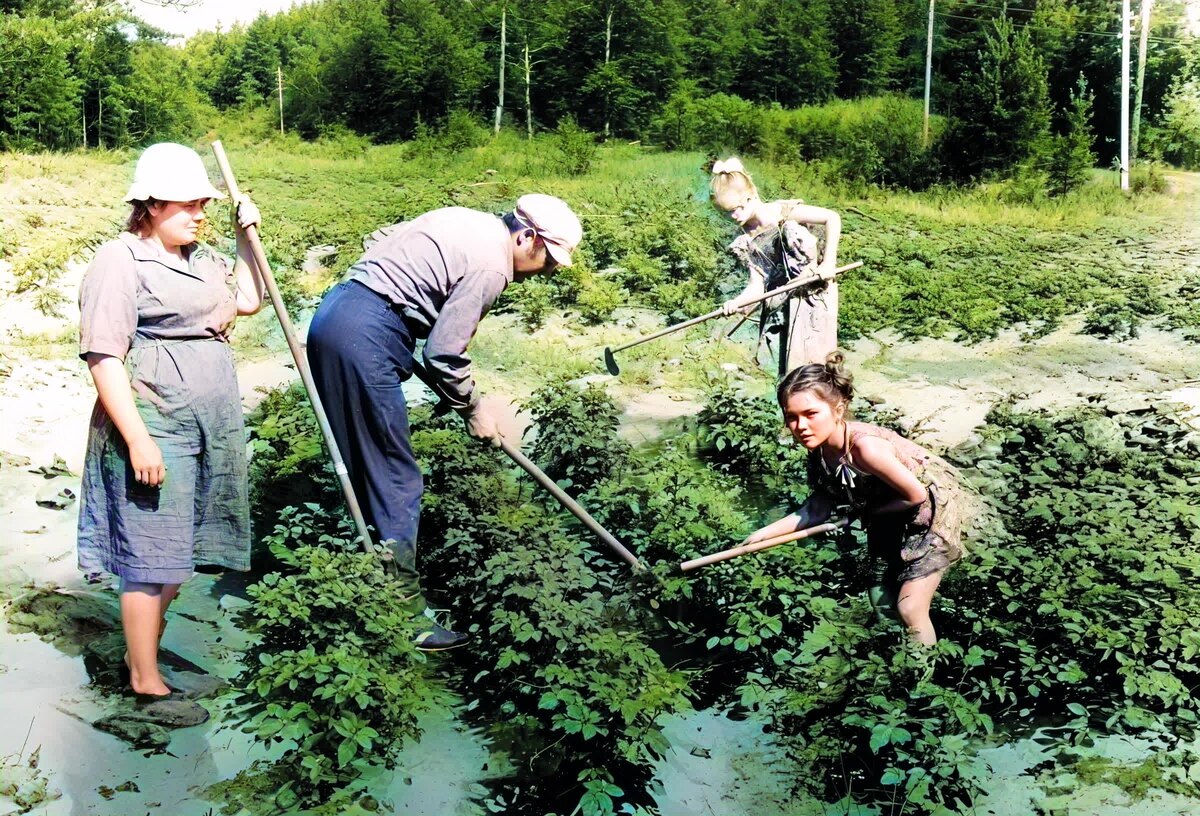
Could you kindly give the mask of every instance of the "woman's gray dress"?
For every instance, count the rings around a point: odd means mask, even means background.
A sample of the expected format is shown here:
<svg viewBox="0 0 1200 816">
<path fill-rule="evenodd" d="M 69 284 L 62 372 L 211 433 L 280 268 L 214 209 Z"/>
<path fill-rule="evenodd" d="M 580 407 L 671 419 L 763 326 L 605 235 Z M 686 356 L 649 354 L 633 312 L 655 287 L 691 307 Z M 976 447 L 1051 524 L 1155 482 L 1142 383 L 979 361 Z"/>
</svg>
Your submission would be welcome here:
<svg viewBox="0 0 1200 816">
<path fill-rule="evenodd" d="M 98 399 L 92 414 L 83 476 L 78 533 L 79 567 L 86 572 L 106 571 L 132 582 L 178 584 L 188 579 L 198 563 L 245 571 L 249 567 L 250 535 L 245 433 L 238 386 L 228 336 L 236 316 L 232 264 L 203 244 L 193 245 L 185 263 L 147 240 L 125 233 L 99 248 L 81 287 L 81 357 L 102 353 L 125 361 L 138 411 L 163 455 L 167 475 L 160 489 L 141 485 L 134 479 L 127 446 Z"/>
</svg>

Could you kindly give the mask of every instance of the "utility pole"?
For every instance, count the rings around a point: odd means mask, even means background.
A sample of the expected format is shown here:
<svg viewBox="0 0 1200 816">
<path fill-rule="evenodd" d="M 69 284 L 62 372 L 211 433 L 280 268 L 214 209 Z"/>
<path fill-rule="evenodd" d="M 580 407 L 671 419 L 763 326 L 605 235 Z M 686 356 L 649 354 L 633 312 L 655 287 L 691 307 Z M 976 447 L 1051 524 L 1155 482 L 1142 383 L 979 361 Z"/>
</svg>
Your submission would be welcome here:
<svg viewBox="0 0 1200 816">
<path fill-rule="evenodd" d="M 1141 113 L 1143 98 L 1144 80 L 1151 12 L 1152 0 L 1141 0 L 1140 7 L 1140 24 L 1135 97 L 1132 118 L 1132 131 L 1131 154 L 1133 161 L 1137 162 Z"/>
<path fill-rule="evenodd" d="M 1129 191 L 1129 136 L 1130 46 L 1130 17 L 1131 13 L 1130 0 L 1122 0 L 1121 21 L 1121 89 L 1120 154 L 1120 186 L 1123 191 Z"/>
<path fill-rule="evenodd" d="M 604 65 L 606 69 L 610 62 L 611 51 L 612 31 L 613 9 L 610 4 L 607 9 L 605 21 L 605 48 Z M 609 138 L 610 134 L 610 124 L 611 108 L 610 101 L 611 89 L 606 85 L 605 93 L 604 116 L 604 138 L 606 142 Z M 608 79 L 606 76 L 606 83 Z"/>
<path fill-rule="evenodd" d="M 277 64 L 277 86 L 279 110 L 280 122 L 280 130 L 281 136 L 284 135 L 283 91 L 283 85 L 281 64 Z"/>
<path fill-rule="evenodd" d="M 925 76 L 924 103 L 923 134 L 923 146 L 927 148 L 929 144 L 930 103 L 931 87 L 931 67 L 933 47 L 933 41 L 935 14 L 935 0 L 930 0 L 929 4 Z"/>
<path fill-rule="evenodd" d="M 495 111 L 494 133 L 499 135 L 504 107 L 505 91 L 506 47 L 506 29 L 507 3 L 502 3 L 502 11 L 500 41 L 499 75 L 498 80 L 498 99 Z"/>
</svg>

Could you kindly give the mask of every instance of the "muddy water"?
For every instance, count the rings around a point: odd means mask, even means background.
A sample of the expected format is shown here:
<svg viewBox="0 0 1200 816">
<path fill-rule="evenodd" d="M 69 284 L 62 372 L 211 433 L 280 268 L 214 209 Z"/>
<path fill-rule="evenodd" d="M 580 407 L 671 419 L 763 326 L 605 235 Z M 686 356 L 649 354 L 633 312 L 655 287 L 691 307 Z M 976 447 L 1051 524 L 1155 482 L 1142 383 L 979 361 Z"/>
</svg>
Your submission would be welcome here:
<svg viewBox="0 0 1200 816">
<path fill-rule="evenodd" d="M 206 725 L 170 732 L 166 751 L 143 750 L 92 726 L 97 720 L 124 709 L 111 690 L 95 684 L 85 662 L 85 640 L 98 634 L 92 624 L 70 637 L 54 636 L 68 628 L 56 612 L 45 624 L 47 639 L 0 620 L 0 753 L 12 765 L 40 747 L 39 773 L 62 795 L 33 811 L 48 814 L 207 814 L 217 805 L 206 799 L 205 789 L 266 755 L 241 733 L 223 728 L 220 710 Z M 1066 406 L 1098 393 L 1141 400 L 1165 393 L 1194 406 L 1200 405 L 1200 389 L 1186 383 L 1194 375 L 1195 348 L 1168 332 L 1146 331 L 1135 340 L 1117 344 L 1073 334 L 1069 327 L 1028 345 L 1010 336 L 968 347 L 942 341 L 899 342 L 885 336 L 856 344 L 852 352 L 864 393 L 886 394 L 888 402 L 910 416 L 930 444 L 951 445 L 968 437 L 992 403 L 1014 393 L 1026 407 Z M 0 468 L 0 594 L 6 599 L 52 585 L 115 610 L 112 587 L 85 585 L 74 566 L 74 505 L 61 511 L 39 508 L 33 500 L 46 481 L 28 470 L 60 456 L 78 472 L 85 420 L 94 394 L 76 364 L 32 361 L 17 365 L 0 386 L 0 410 L 10 419 L 0 429 L 0 449 L 8 453 Z M 704 710 L 664 724 L 673 749 L 655 765 L 652 795 L 664 816 L 753 813 L 766 816 L 830 812 L 827 804 L 791 801 L 779 751 L 760 723 Z M 397 813 L 482 814 L 486 783 L 502 770 L 481 735 L 468 729 L 448 710 L 425 718 L 422 743 L 405 748 L 396 771 L 379 777 L 374 793 Z M 234 622 L 246 579 L 199 576 L 186 586 L 163 643 L 173 662 L 219 679 L 232 677 L 245 640 Z M 987 795 L 977 804 L 976 813 L 1023 816 L 1046 804 L 1047 788 L 1063 782 L 1065 770 L 1035 783 L 1033 772 L 1051 758 L 1036 736 L 1004 744 L 979 746 L 978 756 L 990 767 Z M 1073 785 L 1071 815 L 1200 813 L 1200 801 L 1158 793 L 1136 802 L 1114 785 Z M 645 396 L 627 405 L 628 441 L 644 445 L 671 433 L 699 407 L 699 395 Z M 1152 744 L 1110 739 L 1099 748 L 1120 762 L 1136 763 L 1156 750 Z M 249 368 L 242 382 L 251 399 L 255 385 L 270 385 L 294 375 L 274 362 Z M 0 816 L 16 809 L 0 797 Z"/>
</svg>

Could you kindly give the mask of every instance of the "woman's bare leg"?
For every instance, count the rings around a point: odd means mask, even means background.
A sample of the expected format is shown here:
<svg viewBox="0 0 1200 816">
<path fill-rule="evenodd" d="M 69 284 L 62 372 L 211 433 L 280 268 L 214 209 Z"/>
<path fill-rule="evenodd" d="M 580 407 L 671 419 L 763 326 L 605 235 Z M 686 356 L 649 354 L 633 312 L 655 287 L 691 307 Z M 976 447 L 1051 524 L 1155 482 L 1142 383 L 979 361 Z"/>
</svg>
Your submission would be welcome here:
<svg viewBox="0 0 1200 816">
<path fill-rule="evenodd" d="M 931 601 L 942 579 L 942 573 L 938 572 L 917 579 L 904 582 L 899 589 L 896 605 L 897 612 L 908 629 L 913 640 L 927 646 L 936 644 L 937 637 L 930 618 Z"/>
<path fill-rule="evenodd" d="M 158 644 L 161 633 L 164 585 L 123 581 L 120 596 L 120 605 L 123 627 L 127 645 L 131 687 L 137 694 L 167 695 L 171 691 L 163 681 L 157 665 Z"/>
</svg>

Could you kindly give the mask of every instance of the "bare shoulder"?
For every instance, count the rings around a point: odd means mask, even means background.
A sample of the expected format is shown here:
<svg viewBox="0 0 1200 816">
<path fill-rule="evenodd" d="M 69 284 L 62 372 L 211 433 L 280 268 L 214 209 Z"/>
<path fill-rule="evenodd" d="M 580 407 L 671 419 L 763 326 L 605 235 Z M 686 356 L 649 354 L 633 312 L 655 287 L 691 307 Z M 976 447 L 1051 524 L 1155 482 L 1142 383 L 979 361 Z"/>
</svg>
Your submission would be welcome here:
<svg viewBox="0 0 1200 816">
<path fill-rule="evenodd" d="M 851 442 L 851 454 L 855 463 L 869 470 L 873 470 L 880 465 L 899 458 L 896 448 L 891 441 L 883 437 L 869 434 L 855 434 Z"/>
</svg>

